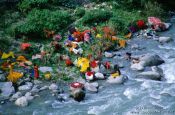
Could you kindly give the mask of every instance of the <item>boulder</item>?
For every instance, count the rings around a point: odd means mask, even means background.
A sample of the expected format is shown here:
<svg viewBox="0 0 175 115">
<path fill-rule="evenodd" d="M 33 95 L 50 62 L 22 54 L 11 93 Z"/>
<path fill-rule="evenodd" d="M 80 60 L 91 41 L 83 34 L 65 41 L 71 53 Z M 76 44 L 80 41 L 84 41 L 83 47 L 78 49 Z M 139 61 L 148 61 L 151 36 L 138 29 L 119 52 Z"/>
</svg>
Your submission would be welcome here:
<svg viewBox="0 0 175 115">
<path fill-rule="evenodd" d="M 159 42 L 162 43 L 166 43 L 172 41 L 172 38 L 170 37 L 159 37 Z"/>
<path fill-rule="evenodd" d="M 21 85 L 23 86 L 19 86 L 18 89 L 19 91 L 23 91 L 30 90 L 32 87 L 29 85 Z"/>
<path fill-rule="evenodd" d="M 58 90 L 58 88 L 57 84 L 53 83 L 49 86 L 49 87 L 50 90 L 55 91 L 53 90 Z"/>
<path fill-rule="evenodd" d="M 116 54 L 114 54 L 110 52 L 105 52 L 105 55 L 104 53 L 105 57 L 110 58 L 111 58 Z"/>
<path fill-rule="evenodd" d="M 34 85 L 31 91 L 29 92 L 33 93 L 37 93 L 41 90 L 39 89 L 40 87 L 38 85 Z"/>
<path fill-rule="evenodd" d="M 4 82 L 6 79 L 6 75 L 1 73 L 0 74 L 0 82 Z"/>
<path fill-rule="evenodd" d="M 21 92 L 17 92 L 13 95 L 12 96 L 10 99 L 10 101 L 14 101 L 22 96 L 22 93 Z"/>
<path fill-rule="evenodd" d="M 25 96 L 28 102 L 29 101 L 30 101 L 34 99 L 34 96 L 33 98 L 32 93 L 28 92 L 25 94 Z"/>
<path fill-rule="evenodd" d="M 96 74 L 95 72 L 95 78 L 101 80 L 105 79 L 105 76 L 101 73 L 97 72 Z"/>
<path fill-rule="evenodd" d="M 164 64 L 164 60 L 162 59 L 157 55 L 152 54 L 148 54 L 143 56 L 140 58 L 140 64 L 144 66 L 144 67 L 149 66 L 157 66 L 162 64 L 163 62 Z"/>
<path fill-rule="evenodd" d="M 48 86 L 44 86 L 39 89 L 40 91 L 45 90 L 49 88 Z"/>
<path fill-rule="evenodd" d="M 43 81 L 35 80 L 34 81 L 35 86 L 37 84 L 41 84 L 42 82 Z"/>
<path fill-rule="evenodd" d="M 10 96 L 15 93 L 15 90 L 12 84 L 12 82 L 0 82 L 0 89 L 1 91 L 0 96 L 0 100 L 9 99 Z"/>
<path fill-rule="evenodd" d="M 162 70 L 159 68 L 155 66 L 153 66 L 152 69 L 152 71 L 142 72 L 135 76 L 138 78 L 141 78 L 155 80 L 161 80 L 161 79 L 164 75 L 163 74 L 163 70 Z"/>
<path fill-rule="evenodd" d="M 26 97 L 24 96 L 23 96 L 19 98 L 15 101 L 15 105 L 22 107 L 24 107 L 28 105 L 28 101 Z"/>
<path fill-rule="evenodd" d="M 97 82 L 91 83 L 86 82 L 85 85 L 85 89 L 91 92 L 95 92 L 94 93 L 98 92 L 98 86 L 99 86 Z"/>
<path fill-rule="evenodd" d="M 144 70 L 144 67 L 151 66 L 157 66 L 162 64 L 163 62 L 164 64 L 164 60 L 159 57 L 158 55 L 150 54 L 145 54 L 147 55 L 143 55 L 139 57 L 138 57 L 140 61 L 141 62 L 137 63 L 131 64 L 131 69 L 141 71 L 139 70 Z"/>
</svg>

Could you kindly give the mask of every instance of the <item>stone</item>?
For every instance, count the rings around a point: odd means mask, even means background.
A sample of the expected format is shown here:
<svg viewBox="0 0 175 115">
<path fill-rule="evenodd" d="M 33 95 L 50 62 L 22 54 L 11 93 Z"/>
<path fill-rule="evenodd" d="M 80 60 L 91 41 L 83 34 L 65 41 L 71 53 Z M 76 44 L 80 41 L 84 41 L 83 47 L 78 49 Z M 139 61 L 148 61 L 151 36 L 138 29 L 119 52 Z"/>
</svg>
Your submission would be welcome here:
<svg viewBox="0 0 175 115">
<path fill-rule="evenodd" d="M 98 88 L 98 83 L 97 82 L 91 83 L 86 82 L 85 85 L 85 89 L 91 92 L 97 93 L 98 91 L 97 86 Z"/>
<path fill-rule="evenodd" d="M 0 74 L 0 82 L 4 82 L 6 79 L 6 75 L 1 73 Z"/>
<path fill-rule="evenodd" d="M 105 57 L 110 58 L 112 58 L 115 54 L 108 52 L 106 52 L 104 53 Z"/>
<path fill-rule="evenodd" d="M 53 90 L 58 90 L 58 88 L 57 84 L 53 83 L 49 86 L 49 87 L 50 90 L 55 91 Z"/>
<path fill-rule="evenodd" d="M 38 85 L 34 85 L 31 91 L 29 92 L 34 93 L 38 93 L 40 90 Z"/>
<path fill-rule="evenodd" d="M 33 97 L 31 92 L 27 92 L 25 95 L 25 96 L 28 102 L 29 101 L 30 101 L 34 99 L 34 97 Z"/>
<path fill-rule="evenodd" d="M 12 82 L 0 82 L 0 89 L 1 91 L 0 100 L 9 99 L 10 96 L 15 93 L 15 90 L 12 84 Z"/>
<path fill-rule="evenodd" d="M 15 105 L 22 107 L 24 107 L 28 105 L 28 101 L 26 97 L 24 96 L 23 96 L 19 98 L 15 101 Z"/>
<path fill-rule="evenodd" d="M 95 73 L 95 78 L 98 79 L 102 80 L 106 78 L 105 77 L 102 73 L 97 72 L 99 73 Z"/>
<path fill-rule="evenodd" d="M 10 101 L 14 101 L 22 96 L 22 93 L 21 92 L 17 92 L 13 95 L 12 96 L 10 99 Z"/>
<path fill-rule="evenodd" d="M 172 39 L 171 37 L 159 37 L 159 42 L 162 43 L 167 43 L 173 40 Z"/>
<path fill-rule="evenodd" d="M 23 86 L 19 86 L 18 89 L 20 91 L 24 91 L 32 89 L 31 88 L 31 86 L 27 85 L 21 85 Z"/>
<path fill-rule="evenodd" d="M 35 80 L 34 79 L 34 84 L 41 84 L 42 82 L 43 81 Z"/>
<path fill-rule="evenodd" d="M 39 89 L 41 91 L 45 90 L 49 88 L 48 86 L 44 86 Z"/>
</svg>

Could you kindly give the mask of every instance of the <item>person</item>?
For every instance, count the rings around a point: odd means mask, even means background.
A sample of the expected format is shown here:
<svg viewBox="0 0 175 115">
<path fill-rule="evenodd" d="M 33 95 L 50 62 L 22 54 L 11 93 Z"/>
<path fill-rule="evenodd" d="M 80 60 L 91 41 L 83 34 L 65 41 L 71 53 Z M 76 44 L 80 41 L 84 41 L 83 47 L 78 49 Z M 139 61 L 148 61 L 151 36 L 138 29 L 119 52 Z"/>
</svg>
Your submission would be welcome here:
<svg viewBox="0 0 175 115">
<path fill-rule="evenodd" d="M 39 77 L 39 72 L 38 67 L 35 63 L 34 66 L 34 78 L 38 79 Z"/>
</svg>

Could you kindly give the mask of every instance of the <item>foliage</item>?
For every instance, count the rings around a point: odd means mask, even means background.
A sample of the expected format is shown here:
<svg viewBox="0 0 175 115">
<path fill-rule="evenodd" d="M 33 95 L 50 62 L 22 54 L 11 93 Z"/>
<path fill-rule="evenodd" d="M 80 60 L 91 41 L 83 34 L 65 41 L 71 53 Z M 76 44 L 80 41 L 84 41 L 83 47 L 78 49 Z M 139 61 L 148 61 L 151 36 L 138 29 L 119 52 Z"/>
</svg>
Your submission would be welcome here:
<svg viewBox="0 0 175 115">
<path fill-rule="evenodd" d="M 156 2 L 152 2 L 148 1 L 145 5 L 144 8 L 145 6 L 144 14 L 147 16 L 154 16 L 158 17 L 164 14 L 164 11 L 161 5 Z"/>
<path fill-rule="evenodd" d="M 112 15 L 112 12 L 108 11 L 110 10 L 104 9 L 92 9 L 94 10 L 87 11 L 84 16 L 83 15 L 81 22 L 83 23 L 81 24 L 87 25 L 91 25 L 95 23 L 102 23 L 108 20 L 109 20 Z"/>
<path fill-rule="evenodd" d="M 17 26 L 16 30 L 18 34 L 19 33 L 29 34 L 32 33 L 39 34 L 43 35 L 43 30 L 45 29 L 57 31 L 61 31 L 72 22 L 72 19 L 68 12 L 64 11 L 60 11 L 60 10 L 53 11 L 45 9 L 41 10 L 35 9 L 33 9 L 27 16 L 26 20 L 21 25 Z"/>
<path fill-rule="evenodd" d="M 77 16 L 79 18 L 83 17 L 85 14 L 85 9 L 83 7 L 79 7 L 75 9 L 75 16 Z"/>
<path fill-rule="evenodd" d="M 19 7 L 20 11 L 24 12 L 36 7 L 41 7 L 46 4 L 47 4 L 49 0 L 22 0 L 18 5 L 18 9 Z"/>
</svg>

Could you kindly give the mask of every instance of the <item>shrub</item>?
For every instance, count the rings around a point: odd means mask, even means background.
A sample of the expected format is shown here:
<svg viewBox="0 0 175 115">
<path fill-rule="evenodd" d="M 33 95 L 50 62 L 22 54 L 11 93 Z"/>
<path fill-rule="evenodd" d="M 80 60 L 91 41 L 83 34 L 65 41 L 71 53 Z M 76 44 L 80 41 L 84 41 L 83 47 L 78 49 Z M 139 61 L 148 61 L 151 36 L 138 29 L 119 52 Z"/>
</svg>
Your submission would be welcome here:
<svg viewBox="0 0 175 115">
<path fill-rule="evenodd" d="M 102 23 L 108 20 L 109 20 L 112 15 L 112 12 L 108 11 L 110 10 L 100 9 L 96 9 L 88 11 L 87 11 L 84 16 L 83 16 L 81 21 L 82 23 L 82 24 L 86 25 L 90 25 L 96 23 Z"/>
<path fill-rule="evenodd" d="M 31 9 L 31 8 L 40 7 L 48 3 L 49 0 L 22 0 L 18 5 L 18 9 L 19 7 L 20 11 L 25 12 Z"/>
<path fill-rule="evenodd" d="M 16 27 L 16 32 L 19 33 L 29 34 L 32 33 L 36 34 L 43 35 L 43 30 L 45 29 L 57 31 L 59 30 L 60 32 L 72 22 L 72 18 L 71 17 L 68 13 L 69 12 L 64 11 L 60 11 L 60 10 L 53 11 L 45 9 L 41 10 L 35 9 L 28 13 L 26 20 L 22 23 Z"/>
<path fill-rule="evenodd" d="M 79 8 L 76 8 L 75 12 L 75 16 L 77 16 L 79 18 L 83 17 L 85 14 L 85 9 L 81 7 L 77 7 Z"/>
</svg>

